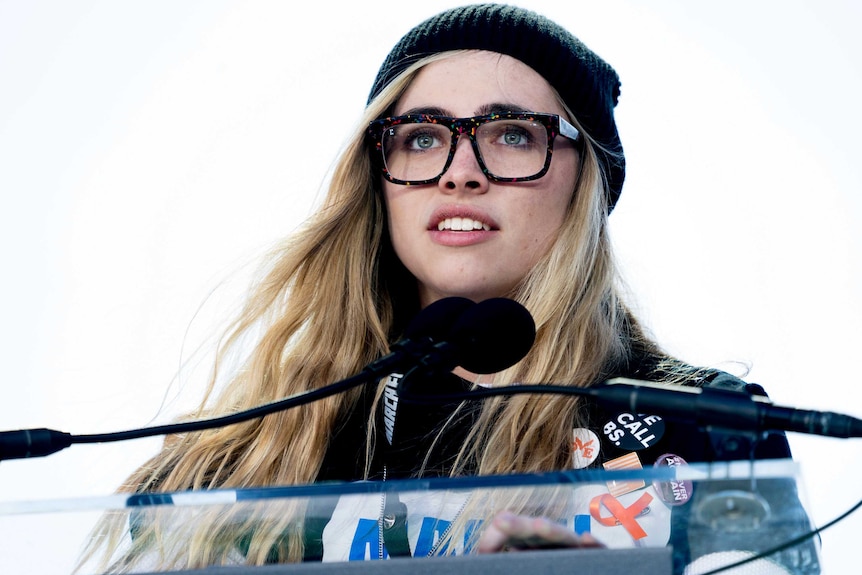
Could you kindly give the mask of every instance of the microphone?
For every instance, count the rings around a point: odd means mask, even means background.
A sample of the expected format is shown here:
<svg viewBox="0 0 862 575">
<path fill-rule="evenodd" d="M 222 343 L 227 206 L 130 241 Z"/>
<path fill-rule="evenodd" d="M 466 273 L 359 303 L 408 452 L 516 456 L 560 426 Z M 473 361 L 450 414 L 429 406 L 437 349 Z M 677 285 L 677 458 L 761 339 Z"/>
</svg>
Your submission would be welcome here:
<svg viewBox="0 0 862 575">
<path fill-rule="evenodd" d="M 420 371 L 427 374 L 450 370 L 456 366 L 460 366 L 469 371 L 482 374 L 494 373 L 510 367 L 522 359 L 533 345 L 536 333 L 534 320 L 529 312 L 520 304 L 508 298 L 491 298 L 474 305 L 461 314 L 444 340 L 434 345 L 409 373 L 413 374 Z"/>
<path fill-rule="evenodd" d="M 406 328 L 403 338 L 392 346 L 392 352 L 366 366 L 363 371 L 370 377 L 381 377 L 400 370 L 419 361 L 428 354 L 431 347 L 436 343 L 447 337 L 460 317 L 477 304 L 470 299 L 459 297 L 448 297 L 434 302 L 422 309 Z"/>
<path fill-rule="evenodd" d="M 664 414 L 675 419 L 702 426 L 722 428 L 762 433 L 771 430 L 795 432 L 840 438 L 862 437 L 862 420 L 851 416 L 836 413 L 792 408 L 775 405 L 765 396 L 718 388 L 670 387 L 624 378 L 616 378 L 589 389 L 589 394 L 600 404 L 626 407 L 634 413 L 645 412 Z"/>
<path fill-rule="evenodd" d="M 799 409 L 774 405 L 767 397 L 723 388 L 672 386 L 625 378 L 615 378 L 590 387 L 576 387 L 558 384 L 518 384 L 496 388 L 482 388 L 462 393 L 424 395 L 408 398 L 413 403 L 434 403 L 477 400 L 503 395 L 529 394 L 573 395 L 587 397 L 606 408 L 615 409 L 623 408 L 633 413 L 652 413 L 684 423 L 694 424 L 702 428 L 713 428 L 758 433 L 773 431 L 786 431 L 840 438 L 862 437 L 862 419 L 838 413 Z"/>
<path fill-rule="evenodd" d="M 411 322 L 405 331 L 405 337 L 393 346 L 393 352 L 369 364 L 359 373 L 347 379 L 277 401 L 237 413 L 210 419 L 163 425 L 104 434 L 77 435 L 45 428 L 0 432 L 0 460 L 46 456 L 66 448 L 73 444 L 110 442 L 169 434 L 199 431 L 238 423 L 301 405 L 330 396 L 412 365 L 419 361 L 434 362 L 427 357 L 434 345 L 445 338 L 459 318 L 476 305 L 470 299 L 453 297 L 439 300 L 423 309 Z"/>
</svg>

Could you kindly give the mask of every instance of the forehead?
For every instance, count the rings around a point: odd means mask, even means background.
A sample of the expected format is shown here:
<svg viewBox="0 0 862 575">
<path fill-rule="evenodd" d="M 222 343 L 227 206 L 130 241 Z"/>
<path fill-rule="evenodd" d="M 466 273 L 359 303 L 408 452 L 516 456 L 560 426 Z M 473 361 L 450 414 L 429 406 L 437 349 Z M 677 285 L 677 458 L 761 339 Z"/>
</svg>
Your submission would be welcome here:
<svg viewBox="0 0 862 575">
<path fill-rule="evenodd" d="M 519 60 L 506 55 L 484 51 L 472 51 L 453 55 L 427 65 L 418 73 L 395 106 L 395 113 L 399 114 L 418 109 L 438 109 L 447 114 L 458 116 L 472 116 L 489 105 L 503 104 L 512 105 L 516 111 L 548 112 L 560 114 L 564 112 L 552 87 L 540 74 Z"/>
</svg>

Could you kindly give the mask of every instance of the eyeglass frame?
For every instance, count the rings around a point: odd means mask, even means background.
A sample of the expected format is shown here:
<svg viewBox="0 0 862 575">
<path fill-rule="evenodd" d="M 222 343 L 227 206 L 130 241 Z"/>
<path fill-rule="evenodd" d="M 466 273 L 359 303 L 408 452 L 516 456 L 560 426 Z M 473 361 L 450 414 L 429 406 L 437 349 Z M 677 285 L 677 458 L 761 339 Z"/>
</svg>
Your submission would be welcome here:
<svg viewBox="0 0 862 575">
<path fill-rule="evenodd" d="M 544 176 L 550 168 L 555 138 L 559 135 L 575 143 L 579 143 L 581 139 L 580 131 L 564 118 L 557 114 L 526 112 L 500 112 L 490 114 L 460 118 L 429 114 L 412 114 L 380 118 L 369 123 L 366 134 L 382 160 L 381 167 L 384 178 L 390 182 L 401 185 L 424 185 L 438 182 L 450 167 L 455 154 L 459 138 L 466 133 L 479 166 L 484 175 L 491 181 L 503 183 L 515 183 L 536 180 Z M 546 128 L 548 137 L 545 161 L 541 170 L 535 174 L 523 177 L 497 177 L 488 170 L 481 155 L 476 137 L 476 131 L 481 125 L 498 120 L 517 120 L 536 121 Z M 403 124 L 418 124 L 428 123 L 448 126 L 452 136 L 449 153 L 440 174 L 433 178 L 422 180 L 401 180 L 393 177 L 386 167 L 382 141 L 383 135 L 389 128 Z"/>
</svg>

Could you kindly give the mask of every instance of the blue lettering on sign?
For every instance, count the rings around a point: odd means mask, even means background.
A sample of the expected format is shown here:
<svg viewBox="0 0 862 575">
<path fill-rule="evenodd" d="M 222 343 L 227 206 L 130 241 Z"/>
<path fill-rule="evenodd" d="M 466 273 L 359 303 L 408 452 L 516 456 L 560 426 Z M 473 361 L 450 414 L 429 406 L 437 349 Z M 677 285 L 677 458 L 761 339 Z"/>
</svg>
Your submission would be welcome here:
<svg viewBox="0 0 862 575">
<path fill-rule="evenodd" d="M 380 540 L 379 525 L 377 520 L 367 519 L 360 518 L 356 530 L 354 534 L 349 553 L 349 561 L 356 561 L 370 560 L 382 559 L 378 556 L 380 547 Z M 384 545 L 383 558 L 387 558 L 388 554 Z"/>
<path fill-rule="evenodd" d="M 414 555 L 417 557 L 423 557 L 428 555 L 432 550 L 435 544 L 439 539 L 443 532 L 447 530 L 451 524 L 450 522 L 429 517 L 425 517 L 422 521 Z M 447 554 L 448 543 L 441 548 L 437 550 L 436 555 L 442 555 Z"/>
<path fill-rule="evenodd" d="M 474 546 L 478 541 L 474 538 L 474 534 L 481 525 L 483 520 L 475 519 L 473 520 L 469 520 L 465 528 L 465 536 L 464 541 L 465 553 L 472 553 Z"/>
<path fill-rule="evenodd" d="M 584 533 L 588 533 L 591 531 L 590 526 L 590 515 L 579 515 L 574 515 L 574 531 L 578 536 Z"/>
<path fill-rule="evenodd" d="M 451 527 L 451 522 L 431 517 L 425 517 L 422 522 L 414 554 L 415 557 L 423 557 L 428 555 L 443 535 Z M 466 522 L 464 533 L 464 545 L 465 553 L 469 553 L 472 549 L 475 543 L 472 539 L 475 533 L 483 521 L 474 519 Z M 436 556 L 449 555 L 455 555 L 457 551 L 449 549 L 448 541 L 438 549 L 434 551 Z"/>
</svg>

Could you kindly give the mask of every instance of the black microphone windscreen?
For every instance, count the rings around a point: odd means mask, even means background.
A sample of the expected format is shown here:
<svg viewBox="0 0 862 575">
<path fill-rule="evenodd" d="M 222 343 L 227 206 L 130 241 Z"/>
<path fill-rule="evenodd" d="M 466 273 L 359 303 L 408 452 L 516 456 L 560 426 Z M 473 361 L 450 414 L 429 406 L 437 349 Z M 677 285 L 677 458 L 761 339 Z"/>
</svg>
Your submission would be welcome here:
<svg viewBox="0 0 862 575">
<path fill-rule="evenodd" d="M 429 304 L 416 315 L 407 327 L 404 334 L 404 339 L 429 338 L 435 341 L 439 341 L 447 337 L 456 321 L 469 309 L 477 304 L 471 300 L 461 297 L 448 297 Z"/>
<path fill-rule="evenodd" d="M 494 373 L 510 367 L 522 359 L 529 351 L 535 341 L 535 324 L 531 314 L 520 304 L 508 298 L 494 298 L 480 302 L 463 313 L 452 328 L 450 339 L 458 350 L 458 365 L 474 373 Z"/>
</svg>

